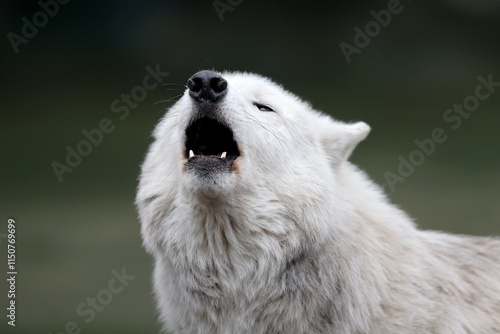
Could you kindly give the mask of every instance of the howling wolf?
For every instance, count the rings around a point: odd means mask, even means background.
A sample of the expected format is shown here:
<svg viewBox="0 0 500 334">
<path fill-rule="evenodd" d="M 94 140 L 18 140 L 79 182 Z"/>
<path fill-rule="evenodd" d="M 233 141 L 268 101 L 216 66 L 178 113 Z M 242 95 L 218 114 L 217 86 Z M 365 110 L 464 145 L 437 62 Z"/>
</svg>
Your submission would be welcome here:
<svg viewBox="0 0 500 334">
<path fill-rule="evenodd" d="M 185 93 L 160 122 L 154 132 L 154 139 L 142 168 L 136 203 L 142 224 L 142 235 L 145 247 L 155 260 L 154 287 L 160 318 L 166 330 L 175 333 L 368 333 L 372 334 L 405 333 L 500 333 L 500 243 L 498 239 L 455 235 L 418 230 L 407 215 L 389 202 L 383 193 L 363 172 L 347 161 L 355 146 L 367 136 L 370 128 L 366 123 L 343 123 L 313 110 L 311 106 L 266 78 L 254 74 L 201 71 L 189 78 Z"/>
</svg>

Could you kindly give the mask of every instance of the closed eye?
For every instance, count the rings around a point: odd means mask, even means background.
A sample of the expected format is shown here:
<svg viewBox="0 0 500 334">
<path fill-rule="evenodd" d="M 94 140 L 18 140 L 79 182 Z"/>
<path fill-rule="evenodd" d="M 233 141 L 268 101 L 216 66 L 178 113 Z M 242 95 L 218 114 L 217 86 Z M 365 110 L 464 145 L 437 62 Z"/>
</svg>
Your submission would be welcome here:
<svg viewBox="0 0 500 334">
<path fill-rule="evenodd" d="M 274 112 L 274 110 L 268 106 L 258 103 L 254 103 L 254 104 L 260 111 L 267 112 Z"/>
</svg>

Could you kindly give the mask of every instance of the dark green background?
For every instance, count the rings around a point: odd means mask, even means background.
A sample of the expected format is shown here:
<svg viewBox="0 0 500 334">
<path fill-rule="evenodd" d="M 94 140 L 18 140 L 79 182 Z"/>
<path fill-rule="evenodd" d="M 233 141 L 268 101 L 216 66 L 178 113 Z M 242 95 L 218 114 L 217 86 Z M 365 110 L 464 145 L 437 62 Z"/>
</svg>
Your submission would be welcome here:
<svg viewBox="0 0 500 334">
<path fill-rule="evenodd" d="M 449 138 L 389 196 L 415 219 L 420 227 L 460 233 L 487 235 L 500 234 L 500 133 L 500 88 L 454 131 L 442 119 L 444 111 L 473 93 L 480 75 L 500 80 L 500 0 L 441 1 L 401 1 L 402 12 L 392 16 L 391 22 L 348 64 L 339 47 L 340 42 L 353 43 L 356 25 L 361 28 L 373 19 L 369 11 L 386 9 L 388 1 L 354 2 L 244 1 L 219 19 L 211 1 L 70 1 L 15 54 L 7 38 L 8 32 L 21 33 L 23 16 L 31 20 L 40 7 L 36 2 L 0 1 L 0 148 L 1 269 L 6 272 L 6 228 L 8 217 L 17 219 L 17 327 L 6 326 L 5 310 L 1 312 L 0 333 L 59 333 L 68 321 L 76 321 L 84 333 L 156 333 L 158 329 L 150 287 L 152 262 L 141 246 L 138 223 L 133 203 L 139 167 L 151 139 L 150 134 L 157 121 L 182 92 L 188 76 L 201 69 L 246 70 L 269 76 L 320 109 L 342 120 L 363 120 L 373 127 L 370 135 L 351 158 L 379 184 L 385 184 L 384 172 L 397 172 L 399 154 L 406 157 L 416 148 L 413 140 L 428 138 L 434 128 L 443 127 Z M 52 161 L 64 162 L 67 144 L 74 148 L 84 138 L 81 131 L 96 128 L 103 117 L 111 119 L 116 128 L 60 183 L 51 166 Z M 122 121 L 110 108 L 112 102 L 142 82 L 147 66 L 157 66 L 170 73 L 164 85 L 154 90 Z M 78 305 L 107 287 L 113 269 L 122 270 L 136 277 L 88 324 L 75 312 Z M 0 292 L 2 311 L 7 304 L 5 279 Z"/>
</svg>

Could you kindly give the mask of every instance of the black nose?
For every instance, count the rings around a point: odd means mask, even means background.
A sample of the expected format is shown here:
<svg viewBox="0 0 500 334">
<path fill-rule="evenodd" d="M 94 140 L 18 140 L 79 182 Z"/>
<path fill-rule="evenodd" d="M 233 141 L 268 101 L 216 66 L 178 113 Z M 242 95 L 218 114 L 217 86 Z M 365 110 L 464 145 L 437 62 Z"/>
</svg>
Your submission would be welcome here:
<svg viewBox="0 0 500 334">
<path fill-rule="evenodd" d="M 227 81 L 223 77 L 216 73 L 208 70 L 204 70 L 196 73 L 188 80 L 187 85 L 189 89 L 189 93 L 191 97 L 198 101 L 211 102 L 216 102 L 227 94 Z"/>
</svg>

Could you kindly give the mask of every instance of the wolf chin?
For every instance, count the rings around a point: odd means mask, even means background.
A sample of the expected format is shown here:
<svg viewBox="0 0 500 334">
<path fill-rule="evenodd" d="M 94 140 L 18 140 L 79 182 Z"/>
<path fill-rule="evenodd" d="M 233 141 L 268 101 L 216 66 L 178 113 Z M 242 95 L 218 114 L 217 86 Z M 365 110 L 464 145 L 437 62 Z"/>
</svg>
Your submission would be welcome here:
<svg viewBox="0 0 500 334">
<path fill-rule="evenodd" d="M 500 333 L 500 243 L 498 239 L 455 235 L 418 230 L 407 215 L 389 202 L 381 190 L 347 160 L 356 145 L 366 137 L 371 128 L 366 123 L 344 123 L 317 112 L 309 105 L 269 80 L 255 74 L 202 71 L 190 77 L 184 94 L 159 123 L 154 132 L 154 139 L 143 165 L 136 199 L 144 245 L 155 261 L 153 283 L 160 319 L 166 331 L 177 333 L 381 333 Z"/>
</svg>

